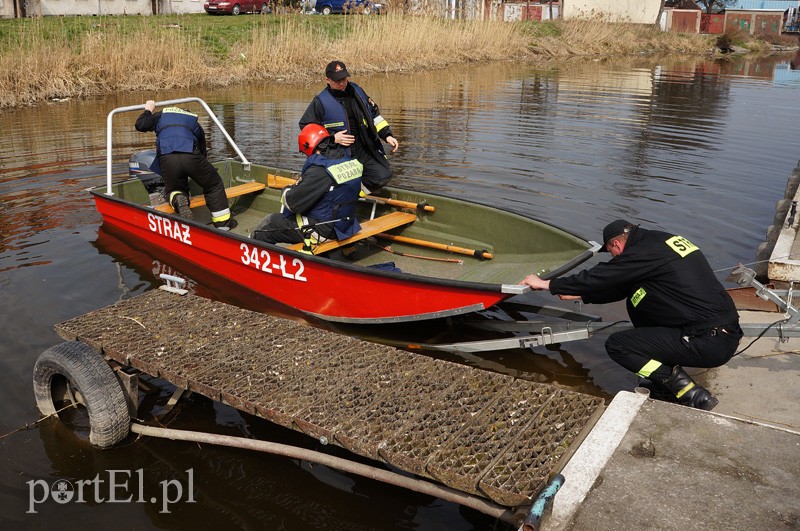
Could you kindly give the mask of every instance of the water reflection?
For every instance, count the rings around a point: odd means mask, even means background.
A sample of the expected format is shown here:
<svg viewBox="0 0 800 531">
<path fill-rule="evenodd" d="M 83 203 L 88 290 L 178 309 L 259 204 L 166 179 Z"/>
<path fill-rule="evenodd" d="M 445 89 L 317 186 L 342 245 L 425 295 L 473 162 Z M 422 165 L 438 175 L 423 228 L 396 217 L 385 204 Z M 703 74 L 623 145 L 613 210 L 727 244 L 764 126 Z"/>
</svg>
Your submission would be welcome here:
<svg viewBox="0 0 800 531">
<path fill-rule="evenodd" d="M 436 191 L 534 216 L 595 240 L 607 222 L 620 216 L 685 235 L 699 244 L 722 280 L 734 264 L 752 262 L 798 158 L 794 142 L 800 84 L 787 56 L 714 62 L 638 59 L 621 61 L 569 62 L 550 67 L 511 63 L 456 68 L 420 74 L 356 78 L 380 104 L 402 146 L 392 157 L 397 186 Z M 86 188 L 104 183 L 106 116 L 115 107 L 190 96 L 182 91 L 157 94 L 121 94 L 93 100 L 75 100 L 2 111 L 0 121 L 0 289 L 3 295 L 0 318 L 4 324 L 2 399 L 7 408 L 0 424 L 3 434 L 37 418 L 30 392 L 30 373 L 37 355 L 58 341 L 53 324 L 155 287 L 159 272 L 177 272 L 189 278 L 196 293 L 254 309 L 267 304 L 235 286 L 215 280 L 199 268 L 138 245 L 102 226 Z M 3 507 L 21 508 L 11 521 L 24 522 L 25 480 L 40 477 L 86 477 L 115 464 L 150 467 L 159 480 L 197 464 L 204 504 L 181 507 L 176 518 L 155 514 L 152 507 L 96 505 L 90 508 L 93 523 L 124 517 L 134 527 L 194 528 L 201 524 L 304 529 L 323 520 L 330 526 L 490 528 L 493 522 L 455 506 L 331 471 L 248 454 L 167 443 L 140 443 L 104 453 L 85 448 L 55 425 L 37 429 L 40 441 L 27 432 L 3 440 L 15 460 L 1 477 Z M 247 156 L 254 161 L 299 169 L 304 158 L 296 152 L 297 121 L 312 97 L 322 88 L 322 83 L 305 86 L 245 86 L 191 93 L 207 101 Z M 552 382 L 604 397 L 633 386 L 635 378 L 607 359 L 600 337 L 553 347 L 470 355 L 434 354 L 446 359 L 528 379 Z M 182 425 L 294 442 L 305 438 L 199 398 L 177 416 Z M 457 318 L 451 322 L 367 330 L 345 329 L 346 333 L 388 338 L 469 339 Z M 135 113 L 114 118 L 114 172 L 124 175 L 129 154 L 153 146 L 152 136 L 134 132 Z M 203 121 L 213 156 L 234 155 L 207 119 Z M 39 522 L 64 520 L 64 513 L 50 505 Z M 619 308 L 583 308 L 592 313 L 608 313 L 607 322 L 619 318 Z M 303 317 L 275 304 L 270 310 L 297 319 Z M 554 298 L 539 293 L 538 303 L 558 305 Z M 88 519 L 81 509 L 65 521 Z"/>
<path fill-rule="evenodd" d="M 659 62 L 643 59 L 620 62 L 568 63 L 546 69 L 512 63 L 446 70 L 407 76 L 375 76 L 362 82 L 381 104 L 403 146 L 392 158 L 398 186 L 429 189 L 531 215 L 596 240 L 604 223 L 621 215 L 655 227 L 708 239 L 701 244 L 722 280 L 733 263 L 752 261 L 792 167 L 791 136 L 796 85 L 785 83 L 779 73 L 789 69 L 789 56 L 754 60 Z M 11 273 L 22 268 L 55 266 L 68 278 L 71 266 L 54 262 L 52 242 L 65 232 L 98 225 L 99 219 L 84 188 L 103 182 L 106 114 L 112 107 L 140 103 L 152 94 L 125 94 L 90 102 L 76 100 L 12 110 L 1 116 L 6 133 L 0 140 L 0 272 Z M 295 169 L 303 162 L 295 147 L 296 121 L 319 86 L 290 87 L 250 86 L 201 93 L 249 158 Z M 152 147 L 153 137 L 133 131 L 134 114 L 114 117 L 114 172 L 123 175 L 128 154 Z M 232 155 L 220 133 L 204 118 L 213 154 Z M 123 250 L 121 262 L 130 263 L 142 250 Z M 186 94 L 164 93 L 158 99 L 177 98 Z M 752 212 L 751 216 L 732 216 L 731 212 Z"/>
</svg>

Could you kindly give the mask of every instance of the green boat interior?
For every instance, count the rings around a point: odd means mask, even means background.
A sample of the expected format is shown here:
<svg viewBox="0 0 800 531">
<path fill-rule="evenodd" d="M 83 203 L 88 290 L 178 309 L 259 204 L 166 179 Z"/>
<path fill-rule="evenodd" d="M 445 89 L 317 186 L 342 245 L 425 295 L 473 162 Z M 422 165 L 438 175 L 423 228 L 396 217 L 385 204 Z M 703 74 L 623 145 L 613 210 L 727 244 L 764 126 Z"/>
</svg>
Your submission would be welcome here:
<svg viewBox="0 0 800 531">
<path fill-rule="evenodd" d="M 336 242 L 312 249 L 313 254 L 362 266 L 392 262 L 405 273 L 443 279 L 492 284 L 515 284 L 532 272 L 548 276 L 583 256 L 591 247 L 591 243 L 558 228 L 523 216 L 478 204 L 421 192 L 386 187 L 378 194 L 358 202 L 357 216 L 363 228 L 359 234 L 340 245 Z M 227 188 L 232 212 L 239 224 L 232 232 L 247 238 L 264 217 L 280 210 L 281 188 L 299 176 L 296 172 L 255 164 L 247 168 L 238 160 L 228 159 L 215 164 Z M 113 194 L 122 200 L 144 206 L 151 206 L 163 212 L 172 212 L 171 208 L 149 194 L 139 179 L 129 179 L 113 184 Z M 210 224 L 210 213 L 205 207 L 201 189 L 190 180 L 195 222 Z M 94 189 L 98 193 L 105 193 L 105 186 Z M 402 204 L 387 204 L 387 200 Z"/>
</svg>

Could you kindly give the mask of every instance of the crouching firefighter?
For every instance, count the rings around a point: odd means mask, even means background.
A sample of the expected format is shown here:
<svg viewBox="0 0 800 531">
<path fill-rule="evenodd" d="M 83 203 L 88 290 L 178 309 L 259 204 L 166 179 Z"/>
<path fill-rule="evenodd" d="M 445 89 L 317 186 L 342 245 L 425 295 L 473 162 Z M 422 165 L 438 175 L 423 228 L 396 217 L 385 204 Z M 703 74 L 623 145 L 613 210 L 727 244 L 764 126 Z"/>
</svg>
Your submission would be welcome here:
<svg viewBox="0 0 800 531">
<path fill-rule="evenodd" d="M 299 151 L 308 156 L 296 184 L 284 188 L 281 200 L 283 207 L 283 212 L 270 214 L 253 230 L 253 238 L 270 243 L 304 243 L 304 251 L 313 252 L 314 246 L 329 239 L 341 240 L 353 236 L 361 229 L 355 215 L 356 203 L 360 194 L 363 165 L 349 153 L 348 149 L 336 144 L 326 129 L 318 124 L 308 124 L 301 131 L 298 137 Z"/>
<path fill-rule="evenodd" d="M 695 382 L 682 367 L 686 366 L 708 368 L 725 365 L 735 353 L 743 334 L 739 324 L 739 316 L 731 297 L 718 280 L 700 249 L 686 238 L 665 232 L 645 229 L 624 220 L 616 220 L 605 227 L 603 233 L 604 251 L 611 253 L 612 259 L 570 276 L 544 280 L 531 274 L 522 281 L 534 289 L 545 289 L 565 300 L 580 299 L 588 303 L 608 303 L 625 299 L 628 313 L 634 328 L 612 333 L 605 344 L 608 355 L 617 363 L 645 380 L 643 385 L 651 389 L 651 397 L 665 399 L 698 409 L 711 410 L 719 402 L 709 391 Z"/>
<path fill-rule="evenodd" d="M 155 113 L 155 102 L 150 100 L 145 103 L 145 109 L 137 119 L 135 125 L 137 132 L 156 132 L 156 157 L 152 170 L 162 175 L 165 183 L 165 195 L 169 203 L 180 216 L 187 219 L 193 219 L 193 214 L 189 204 L 189 177 L 201 186 L 214 226 L 223 230 L 230 230 L 238 224 L 231 216 L 224 185 L 220 176 L 215 167 L 208 161 L 205 134 L 195 114 L 176 107 L 167 107 Z"/>
</svg>

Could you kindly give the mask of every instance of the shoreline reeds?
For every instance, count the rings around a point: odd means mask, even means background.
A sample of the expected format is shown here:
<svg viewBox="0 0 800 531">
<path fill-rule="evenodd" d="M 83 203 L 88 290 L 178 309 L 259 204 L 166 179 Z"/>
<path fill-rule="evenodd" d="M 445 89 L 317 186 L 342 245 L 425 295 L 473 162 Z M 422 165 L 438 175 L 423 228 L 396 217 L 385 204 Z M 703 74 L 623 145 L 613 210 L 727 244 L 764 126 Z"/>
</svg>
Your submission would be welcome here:
<svg viewBox="0 0 800 531">
<path fill-rule="evenodd" d="M 81 17 L 0 20 L 0 108 L 34 103 L 46 99 L 81 97 L 128 91 L 221 86 L 264 80 L 292 83 L 318 80 L 320 64 L 335 58 L 355 67 L 360 74 L 375 72 L 410 72 L 468 62 L 484 62 L 510 59 L 549 60 L 580 56 L 617 56 L 646 53 L 681 53 L 694 56 L 711 52 L 715 43 L 711 36 L 664 33 L 653 27 L 588 21 L 516 22 L 445 20 L 441 18 L 403 15 L 322 17 L 293 14 L 232 17 L 209 17 L 203 14 L 142 17 Z"/>
</svg>

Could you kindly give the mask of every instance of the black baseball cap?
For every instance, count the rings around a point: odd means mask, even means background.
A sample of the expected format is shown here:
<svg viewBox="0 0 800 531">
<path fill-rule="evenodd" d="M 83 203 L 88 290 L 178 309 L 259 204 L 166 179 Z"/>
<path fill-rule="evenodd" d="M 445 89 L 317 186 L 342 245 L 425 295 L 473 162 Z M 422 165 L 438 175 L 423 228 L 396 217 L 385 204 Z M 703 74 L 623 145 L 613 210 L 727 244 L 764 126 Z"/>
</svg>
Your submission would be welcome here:
<svg viewBox="0 0 800 531">
<path fill-rule="evenodd" d="M 609 241 L 615 237 L 619 236 L 635 227 L 636 226 L 628 221 L 621 219 L 619 219 L 607 224 L 603 230 L 603 246 L 600 250 L 600 252 L 608 252 L 606 246 Z"/>
<path fill-rule="evenodd" d="M 334 81 L 339 81 L 346 78 L 351 77 L 344 63 L 340 61 L 331 61 L 327 66 L 325 72 L 326 77 Z"/>
</svg>

